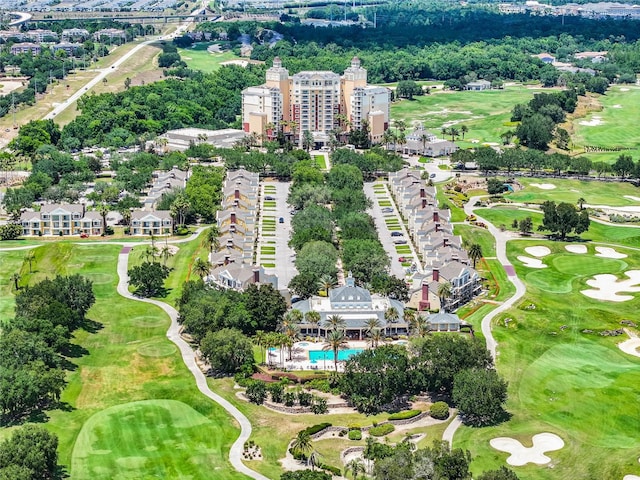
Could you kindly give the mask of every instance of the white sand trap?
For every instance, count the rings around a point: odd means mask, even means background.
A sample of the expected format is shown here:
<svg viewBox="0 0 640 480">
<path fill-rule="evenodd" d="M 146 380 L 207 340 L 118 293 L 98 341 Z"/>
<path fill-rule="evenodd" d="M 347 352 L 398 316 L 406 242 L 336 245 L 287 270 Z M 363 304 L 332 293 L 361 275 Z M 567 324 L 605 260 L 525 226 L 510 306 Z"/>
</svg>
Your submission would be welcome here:
<svg viewBox="0 0 640 480">
<path fill-rule="evenodd" d="M 625 92 L 631 90 L 628 88 L 620 88 L 620 91 Z"/>
<path fill-rule="evenodd" d="M 566 245 L 565 248 L 568 251 L 572 253 L 581 254 L 586 254 L 587 252 L 587 247 L 584 245 Z"/>
<path fill-rule="evenodd" d="M 548 247 L 542 246 L 534 246 L 530 247 L 525 247 L 525 252 L 535 257 L 543 257 L 548 255 L 552 252 L 551 251 Z"/>
<path fill-rule="evenodd" d="M 625 329 L 630 338 L 629 339 L 618 344 L 618 346 L 623 352 L 633 356 L 640 357 L 640 339 L 634 334 L 630 333 L 630 331 Z"/>
<path fill-rule="evenodd" d="M 622 479 L 625 480 L 640 480 L 640 476 L 634 475 L 624 475 L 626 476 Z"/>
<path fill-rule="evenodd" d="M 548 183 L 543 184 L 535 183 L 531 183 L 530 186 L 537 187 L 544 190 L 551 190 L 556 188 L 556 186 L 552 184 L 546 184 Z"/>
<path fill-rule="evenodd" d="M 621 253 L 617 252 L 615 249 L 607 247 L 594 247 L 597 252 L 596 256 L 605 258 L 618 259 L 626 258 L 628 255 Z"/>
<path fill-rule="evenodd" d="M 519 256 L 516 258 L 520 261 L 526 266 L 530 268 L 536 268 L 538 269 L 547 268 L 547 265 L 543 264 L 541 260 L 528 257 L 524 256 Z"/>
<path fill-rule="evenodd" d="M 589 126 L 598 126 L 603 124 L 604 123 L 601 118 L 600 116 L 593 116 L 591 120 L 585 121 L 587 120 L 581 121 L 579 123 L 580 125 Z"/>
<path fill-rule="evenodd" d="M 618 109 L 622 108 L 622 106 L 618 104 L 614 105 L 613 104 L 612 108 Z"/>
<path fill-rule="evenodd" d="M 640 202 L 640 197 L 638 197 L 630 195 L 625 195 L 622 197 L 633 201 L 635 201 Z"/>
<path fill-rule="evenodd" d="M 615 275 L 609 274 L 605 274 L 595 275 L 593 279 L 587 280 L 586 284 L 594 288 L 581 291 L 585 296 L 599 300 L 619 302 L 632 300 L 635 297 L 631 295 L 619 295 L 618 292 L 640 292 L 640 270 L 630 270 L 624 273 L 630 279 L 619 281 Z"/>
<path fill-rule="evenodd" d="M 512 454 L 506 461 L 509 465 L 516 466 L 522 466 L 531 463 L 542 465 L 549 463 L 552 460 L 543 453 L 561 449 L 564 445 L 564 441 L 557 435 L 550 433 L 541 433 L 533 436 L 532 439 L 533 446 L 529 448 L 523 446 L 521 442 L 515 439 L 507 437 L 501 437 L 490 440 L 490 444 L 494 449 L 505 452 Z"/>
</svg>

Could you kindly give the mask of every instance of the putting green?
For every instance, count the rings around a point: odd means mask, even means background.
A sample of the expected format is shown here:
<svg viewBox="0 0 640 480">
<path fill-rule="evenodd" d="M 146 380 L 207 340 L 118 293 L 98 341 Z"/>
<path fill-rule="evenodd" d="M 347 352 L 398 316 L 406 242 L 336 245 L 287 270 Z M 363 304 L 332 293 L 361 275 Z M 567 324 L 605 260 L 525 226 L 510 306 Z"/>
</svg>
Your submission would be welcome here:
<svg viewBox="0 0 640 480">
<path fill-rule="evenodd" d="M 166 320 L 156 316 L 138 316 L 131 318 L 131 323 L 135 326 L 146 328 L 150 328 L 159 327 L 168 324 Z"/>
<path fill-rule="evenodd" d="M 111 274 L 106 273 L 94 272 L 89 272 L 87 273 L 83 273 L 83 276 L 89 279 L 95 284 L 101 285 L 105 284 L 109 284 L 115 281 L 115 276 Z"/>
<path fill-rule="evenodd" d="M 80 480 L 152 478 L 179 479 L 202 479 L 213 478 L 211 471 L 221 466 L 213 464 L 211 454 L 220 450 L 219 440 L 210 434 L 215 425 L 207 418 L 183 402 L 171 400 L 147 400 L 120 405 L 98 412 L 87 420 L 79 434 L 73 450 L 72 465 L 73 478 Z"/>
<path fill-rule="evenodd" d="M 553 293 L 569 293 L 572 289 L 572 281 L 573 277 L 568 277 L 567 275 L 547 269 L 543 269 L 530 272 L 525 275 L 526 282 L 530 285 L 546 292 Z"/>
<path fill-rule="evenodd" d="M 560 344 L 551 348 L 529 365 L 523 374 L 519 390 L 519 396 L 522 406 L 538 413 L 539 419 L 566 431 L 574 437 L 574 441 L 609 448 L 640 448 L 640 438 L 637 434 L 640 430 L 640 402 L 621 402 L 620 398 L 625 398 L 640 385 L 640 370 L 638 362 L 626 359 L 619 352 L 590 342 L 570 344 Z"/>
<path fill-rule="evenodd" d="M 175 346 L 167 340 L 158 340 L 151 343 L 148 343 L 141 346 L 137 350 L 140 355 L 151 357 L 160 357 L 172 355 L 177 350 Z"/>
<path fill-rule="evenodd" d="M 590 255 L 579 256 L 573 255 L 556 255 L 551 260 L 552 264 L 559 272 L 572 275 L 591 275 L 605 273 L 617 273 L 623 271 L 628 265 L 624 262 L 619 260 L 603 258 Z"/>
</svg>

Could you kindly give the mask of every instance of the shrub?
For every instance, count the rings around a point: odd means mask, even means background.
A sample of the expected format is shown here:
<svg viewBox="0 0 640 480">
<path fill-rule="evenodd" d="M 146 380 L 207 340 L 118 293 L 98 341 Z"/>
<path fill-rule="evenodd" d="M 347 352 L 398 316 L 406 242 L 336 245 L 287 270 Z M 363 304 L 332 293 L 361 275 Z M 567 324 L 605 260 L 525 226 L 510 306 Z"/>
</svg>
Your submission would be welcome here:
<svg viewBox="0 0 640 480">
<path fill-rule="evenodd" d="M 22 229 L 21 225 L 12 223 L 8 223 L 8 224 L 0 226 L 0 241 L 17 239 L 22 233 Z"/>
<path fill-rule="evenodd" d="M 326 414 L 328 410 L 327 400 L 321 397 L 313 396 L 313 402 L 311 408 L 312 413 L 317 415 Z"/>
<path fill-rule="evenodd" d="M 234 381 L 241 387 L 242 387 L 246 388 L 253 380 L 249 377 L 248 377 L 243 373 L 238 373 L 234 375 Z"/>
<path fill-rule="evenodd" d="M 250 402 L 260 405 L 263 403 L 266 398 L 267 394 L 267 390 L 265 382 L 259 380 L 255 380 L 250 382 L 246 390 L 246 395 Z"/>
<path fill-rule="evenodd" d="M 431 405 L 430 410 L 430 415 L 434 418 L 440 420 L 446 420 L 449 416 L 449 409 L 448 405 L 444 402 L 440 401 L 435 403 Z"/>
<path fill-rule="evenodd" d="M 282 403 L 283 399 L 284 392 L 284 388 L 282 384 L 278 383 L 276 383 L 268 386 L 267 388 L 270 394 L 271 394 L 271 398 L 274 403 Z"/>
<path fill-rule="evenodd" d="M 371 436 L 378 437 L 384 436 L 394 431 L 395 427 L 391 424 L 386 423 L 388 424 L 383 424 L 372 428 L 368 431 Z"/>
<path fill-rule="evenodd" d="M 326 422 L 323 423 L 314 425 L 307 428 L 303 430 L 311 436 L 331 426 L 333 424 Z"/>
<path fill-rule="evenodd" d="M 319 467 L 322 469 L 327 471 L 336 476 L 340 476 L 343 474 L 342 473 L 341 469 L 327 464 L 321 464 Z"/>
<path fill-rule="evenodd" d="M 360 430 L 350 430 L 348 434 L 349 441 L 350 440 L 357 441 L 362 439 L 362 434 Z"/>
<path fill-rule="evenodd" d="M 284 393 L 283 398 L 285 406 L 290 407 L 292 407 L 295 403 L 296 398 L 296 394 L 293 392 L 288 391 Z"/>
<path fill-rule="evenodd" d="M 321 379 L 317 378 L 319 379 L 314 379 L 306 383 L 304 388 L 309 389 L 314 389 L 326 393 L 330 391 L 330 387 L 328 379 Z"/>
<path fill-rule="evenodd" d="M 421 414 L 423 412 L 420 410 L 410 410 L 406 411 L 395 413 L 389 416 L 389 420 L 401 420 L 413 418 Z"/>
<path fill-rule="evenodd" d="M 313 399 L 313 395 L 307 392 L 298 392 L 297 397 L 298 402 L 302 407 L 310 406 Z"/>
<path fill-rule="evenodd" d="M 361 427 L 357 425 L 353 424 L 352 424 L 348 426 L 349 431 L 350 430 L 356 430 L 361 431 Z"/>
</svg>

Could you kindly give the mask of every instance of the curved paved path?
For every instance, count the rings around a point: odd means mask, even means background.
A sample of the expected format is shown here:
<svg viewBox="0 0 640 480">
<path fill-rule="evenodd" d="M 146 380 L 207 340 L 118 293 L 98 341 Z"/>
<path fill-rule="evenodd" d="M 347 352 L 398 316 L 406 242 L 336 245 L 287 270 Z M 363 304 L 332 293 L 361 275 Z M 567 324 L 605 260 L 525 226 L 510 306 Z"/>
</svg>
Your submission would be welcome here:
<svg viewBox="0 0 640 480">
<path fill-rule="evenodd" d="M 128 271 L 128 260 L 132 245 L 123 247 L 118 257 L 117 270 L 119 279 L 117 289 L 118 294 L 128 299 L 153 304 L 164 310 L 170 316 L 171 324 L 167 332 L 167 336 L 179 349 L 185 364 L 195 378 L 197 386 L 200 392 L 220 405 L 237 421 L 241 429 L 240 435 L 230 448 L 229 459 L 235 470 L 257 480 L 269 480 L 268 478 L 252 470 L 243 464 L 241 460 L 244 444 L 249 439 L 252 429 L 249 420 L 237 408 L 224 398 L 213 392 L 208 388 L 206 377 L 195 362 L 195 355 L 190 345 L 182 339 L 179 334 L 178 313 L 176 309 L 161 301 L 136 297 L 128 291 L 129 282 Z"/>
<path fill-rule="evenodd" d="M 492 356 L 495 362 L 497 352 L 497 343 L 491 331 L 491 321 L 499 314 L 509 309 L 518 301 L 523 297 L 526 292 L 526 288 L 524 284 L 517 276 L 514 267 L 509 261 L 506 254 L 506 244 L 508 240 L 512 239 L 508 234 L 495 227 L 492 223 L 474 213 L 475 207 L 475 203 L 483 197 L 476 196 L 470 198 L 464 207 L 465 215 L 475 214 L 478 220 L 484 223 L 488 226 L 488 230 L 494 238 L 496 243 L 496 256 L 507 274 L 508 280 L 515 285 L 516 291 L 512 296 L 490 312 L 483 319 L 481 325 L 481 329 L 486 341 L 486 345 Z M 457 415 L 447 428 L 443 434 L 443 439 L 452 444 L 454 434 L 462 423 Z"/>
</svg>

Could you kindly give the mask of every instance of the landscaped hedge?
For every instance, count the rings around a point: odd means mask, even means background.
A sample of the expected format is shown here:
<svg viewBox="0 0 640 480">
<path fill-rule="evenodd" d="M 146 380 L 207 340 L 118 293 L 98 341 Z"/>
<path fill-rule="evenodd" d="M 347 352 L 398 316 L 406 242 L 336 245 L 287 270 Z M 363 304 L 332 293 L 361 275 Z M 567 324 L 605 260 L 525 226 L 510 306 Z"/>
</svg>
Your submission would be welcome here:
<svg viewBox="0 0 640 480">
<path fill-rule="evenodd" d="M 348 434 L 349 441 L 350 440 L 355 440 L 353 441 L 361 440 L 362 438 L 362 434 L 360 430 L 350 430 Z"/>
<path fill-rule="evenodd" d="M 430 410 L 430 415 L 434 418 L 440 420 L 446 420 L 449 416 L 449 409 L 448 405 L 444 402 L 436 402 L 431 405 Z"/>
<path fill-rule="evenodd" d="M 389 416 L 388 420 L 403 420 L 413 418 L 421 414 L 423 412 L 420 410 L 407 410 L 409 411 L 404 411 L 396 413 L 393 414 Z"/>
<path fill-rule="evenodd" d="M 313 435 L 331 426 L 332 426 L 332 424 L 327 422 L 319 424 L 318 424 L 308 427 L 306 429 L 302 430 L 310 435 Z"/>
<path fill-rule="evenodd" d="M 395 427 L 391 424 L 386 423 L 381 425 L 376 426 L 369 429 L 369 433 L 371 436 L 378 437 L 384 436 L 394 431 Z"/>
<path fill-rule="evenodd" d="M 335 467 L 331 465 L 326 464 L 322 463 L 319 467 L 324 470 L 328 471 L 334 475 L 335 476 L 341 476 L 342 472 L 340 468 Z"/>
</svg>

